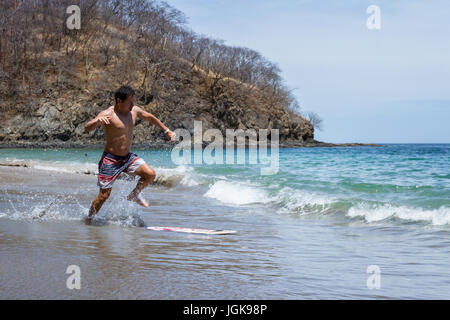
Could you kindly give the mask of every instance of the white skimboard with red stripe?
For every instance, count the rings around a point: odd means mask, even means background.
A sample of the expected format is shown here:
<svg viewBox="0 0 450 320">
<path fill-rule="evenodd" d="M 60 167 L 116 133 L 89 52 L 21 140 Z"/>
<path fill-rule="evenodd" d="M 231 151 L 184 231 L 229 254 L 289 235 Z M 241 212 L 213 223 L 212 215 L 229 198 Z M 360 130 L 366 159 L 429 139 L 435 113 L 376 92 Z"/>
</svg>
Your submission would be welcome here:
<svg viewBox="0 0 450 320">
<path fill-rule="evenodd" d="M 178 232 L 191 233 L 200 234 L 219 235 L 235 234 L 237 231 L 231 230 L 218 230 L 204 229 L 194 228 L 174 227 L 173 227 L 151 226 L 146 228 L 149 230 L 160 231 L 169 231 Z"/>
</svg>

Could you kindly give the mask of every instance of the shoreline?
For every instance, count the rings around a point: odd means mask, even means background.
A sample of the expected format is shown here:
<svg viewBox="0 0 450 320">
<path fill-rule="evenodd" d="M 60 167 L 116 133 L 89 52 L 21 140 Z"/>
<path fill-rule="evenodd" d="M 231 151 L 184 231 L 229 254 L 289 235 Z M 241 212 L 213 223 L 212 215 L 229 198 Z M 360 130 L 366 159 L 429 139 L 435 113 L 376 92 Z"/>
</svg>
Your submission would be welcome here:
<svg viewBox="0 0 450 320">
<path fill-rule="evenodd" d="M 27 142 L 10 142 L 0 143 L 0 149 L 23 148 L 30 148 L 34 149 L 47 148 L 82 149 L 100 149 L 104 148 L 104 142 L 100 143 L 96 142 L 64 142 L 60 141 L 44 142 Z M 353 143 L 330 143 L 318 141 L 311 142 L 289 141 L 279 142 L 279 148 L 309 148 L 332 147 L 383 147 L 386 145 L 375 144 Z M 133 144 L 132 147 L 138 149 L 171 149 L 175 144 L 167 142 L 152 142 L 144 144 L 140 143 Z M 203 144 L 203 148 L 209 144 L 204 142 Z M 270 146 L 270 141 L 267 141 L 268 149 Z"/>
</svg>

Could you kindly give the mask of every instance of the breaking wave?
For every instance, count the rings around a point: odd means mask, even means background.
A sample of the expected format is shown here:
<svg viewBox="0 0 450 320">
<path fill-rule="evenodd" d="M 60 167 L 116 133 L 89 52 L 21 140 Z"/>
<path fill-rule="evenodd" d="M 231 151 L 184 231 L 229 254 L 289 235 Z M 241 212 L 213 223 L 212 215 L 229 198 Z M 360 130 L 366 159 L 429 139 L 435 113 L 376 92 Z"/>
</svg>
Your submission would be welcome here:
<svg viewBox="0 0 450 320">
<path fill-rule="evenodd" d="M 291 213 L 300 215 L 315 214 L 340 214 L 351 218 L 362 217 L 366 223 L 370 223 L 395 218 L 407 221 L 423 222 L 427 222 L 433 225 L 446 225 L 450 224 L 450 208 L 445 206 L 435 209 L 427 209 L 410 207 L 405 205 L 398 206 L 388 203 L 371 203 L 364 200 L 346 199 L 341 199 L 333 196 L 293 189 L 289 187 L 285 187 L 280 190 L 271 191 L 253 184 L 233 181 L 220 180 L 212 184 L 204 195 L 205 197 L 215 199 L 226 204 L 239 206 L 244 205 L 259 204 L 273 207 L 279 213 Z"/>
<path fill-rule="evenodd" d="M 360 204 L 349 209 L 347 215 L 350 217 L 363 217 L 366 222 L 376 222 L 388 219 L 395 218 L 412 221 L 423 222 L 429 222 L 435 225 L 443 225 L 450 224 L 450 208 L 442 206 L 442 207 L 435 209 L 429 209 L 415 208 L 404 206 L 394 206 L 390 204 L 379 205 L 374 207 L 368 207 L 363 204 Z"/>
<path fill-rule="evenodd" d="M 206 197 L 215 199 L 228 204 L 237 205 L 244 205 L 258 203 L 267 203 L 272 201 L 272 199 L 265 190 L 263 190 L 257 187 L 248 185 L 241 183 L 229 181 L 219 180 L 211 185 L 208 190 L 204 195 Z"/>
</svg>

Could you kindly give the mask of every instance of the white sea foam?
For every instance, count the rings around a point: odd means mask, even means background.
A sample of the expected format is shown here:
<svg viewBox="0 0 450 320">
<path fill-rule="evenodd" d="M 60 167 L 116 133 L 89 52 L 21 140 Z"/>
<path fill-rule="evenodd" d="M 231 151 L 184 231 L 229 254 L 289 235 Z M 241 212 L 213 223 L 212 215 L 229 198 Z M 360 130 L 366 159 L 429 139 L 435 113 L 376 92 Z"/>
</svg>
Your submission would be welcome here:
<svg viewBox="0 0 450 320">
<path fill-rule="evenodd" d="M 297 190 L 287 187 L 285 187 L 278 193 L 277 198 L 277 202 L 280 203 L 281 207 L 278 211 L 283 213 L 288 212 L 296 212 L 301 214 L 314 213 L 319 213 L 323 212 L 329 208 L 330 204 L 337 200 L 330 196 L 322 195 L 316 193 Z"/>
<path fill-rule="evenodd" d="M 211 185 L 208 190 L 204 195 L 206 197 L 216 199 L 224 203 L 236 205 L 261 204 L 277 204 L 281 207 L 277 212 L 290 212 L 311 213 L 324 212 L 335 199 L 328 196 L 311 193 L 286 187 L 275 193 L 267 188 L 248 182 L 242 182 L 219 180 Z"/>
<path fill-rule="evenodd" d="M 0 218 L 6 218 L 18 221 L 40 222 L 47 221 L 82 221 L 88 214 L 89 208 L 80 204 L 76 198 L 62 196 L 56 200 L 52 200 L 47 198 L 41 198 L 38 202 L 34 203 L 27 197 L 21 198 L 18 202 L 8 201 L 10 206 L 5 208 L 0 214 Z M 112 224 L 124 226 L 141 226 L 145 225 L 140 213 L 136 208 L 134 203 L 124 200 L 125 196 L 123 195 L 115 199 L 105 205 L 100 213 L 94 216 L 92 223 L 94 225 L 99 225 Z M 72 203 L 69 207 L 65 200 L 70 200 Z"/>
<path fill-rule="evenodd" d="M 220 180 L 211 185 L 208 191 L 203 195 L 206 197 L 216 199 L 220 201 L 228 204 L 239 205 L 243 205 L 257 203 L 267 203 L 273 201 L 273 198 L 269 197 L 268 193 L 263 189 L 240 182 L 235 182 Z"/>
<path fill-rule="evenodd" d="M 111 224 L 130 227 L 135 226 L 141 227 L 145 225 L 144 221 L 139 210 L 136 210 L 135 206 L 133 203 L 126 201 L 129 203 L 124 203 L 124 201 L 114 201 L 114 203 L 110 203 L 110 206 L 105 206 L 99 214 L 95 215 L 92 221 L 92 225 L 98 225 Z M 84 217 L 88 215 L 86 214 Z"/>
<path fill-rule="evenodd" d="M 48 201 L 48 203 L 43 202 L 32 205 L 31 207 L 27 206 L 25 208 L 22 204 L 19 208 L 10 201 L 11 206 L 12 210 L 8 210 L 7 212 L 3 212 L 0 217 L 5 217 L 14 220 L 37 221 L 47 221 L 78 220 L 81 218 L 74 215 L 67 214 L 68 210 L 63 205 Z"/>
<path fill-rule="evenodd" d="M 189 187 L 191 187 L 199 185 L 201 180 L 199 176 L 193 173 L 194 169 L 191 167 L 183 165 L 180 165 L 175 168 L 154 168 L 156 173 L 156 178 L 155 183 L 168 186 L 172 186 L 180 184 Z"/>
<path fill-rule="evenodd" d="M 364 218 L 368 222 L 375 222 L 384 220 L 393 217 L 405 220 L 416 221 L 425 221 L 430 222 L 434 225 L 443 225 L 450 224 L 450 208 L 443 206 L 437 209 L 431 209 L 427 210 L 422 208 L 415 208 L 404 206 L 393 206 L 389 204 L 375 207 L 369 207 L 362 205 L 355 206 L 349 209 L 347 215 L 350 217 L 355 217 L 359 216 Z"/>
</svg>

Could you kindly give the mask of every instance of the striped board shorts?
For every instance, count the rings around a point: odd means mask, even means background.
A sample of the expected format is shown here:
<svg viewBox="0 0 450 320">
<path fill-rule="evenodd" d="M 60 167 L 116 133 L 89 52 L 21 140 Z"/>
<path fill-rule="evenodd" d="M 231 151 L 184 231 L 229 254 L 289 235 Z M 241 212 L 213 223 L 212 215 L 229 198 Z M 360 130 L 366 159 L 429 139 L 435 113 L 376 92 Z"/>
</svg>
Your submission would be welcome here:
<svg viewBox="0 0 450 320">
<path fill-rule="evenodd" d="M 114 182 L 119 176 L 123 172 L 133 174 L 145 161 L 134 153 L 130 153 L 125 156 L 118 156 L 104 151 L 100 160 L 98 170 L 99 170 L 98 179 L 98 186 L 102 189 L 107 189 L 111 188 Z"/>
</svg>

